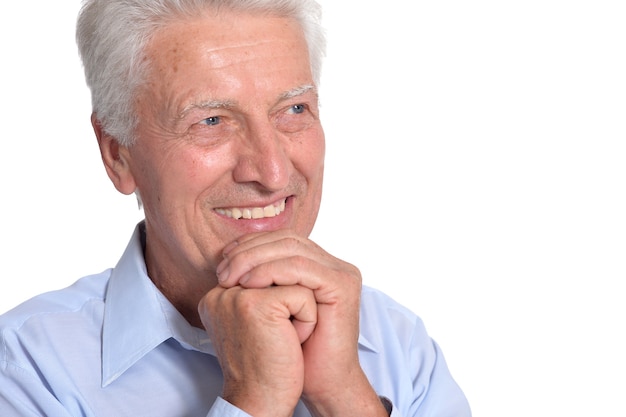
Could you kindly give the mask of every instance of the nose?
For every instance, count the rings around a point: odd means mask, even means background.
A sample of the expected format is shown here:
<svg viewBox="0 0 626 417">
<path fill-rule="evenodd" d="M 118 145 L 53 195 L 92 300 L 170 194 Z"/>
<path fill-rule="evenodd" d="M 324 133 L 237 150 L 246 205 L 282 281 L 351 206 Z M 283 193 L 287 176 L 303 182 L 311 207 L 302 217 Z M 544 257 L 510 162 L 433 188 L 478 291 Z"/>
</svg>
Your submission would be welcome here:
<svg viewBox="0 0 626 417">
<path fill-rule="evenodd" d="M 233 173 L 235 182 L 256 182 L 269 191 L 278 191 L 285 188 L 289 182 L 291 162 L 288 151 L 289 139 L 280 134 L 272 125 L 269 120 L 248 125 L 247 133 L 242 140 L 236 166 Z"/>
</svg>

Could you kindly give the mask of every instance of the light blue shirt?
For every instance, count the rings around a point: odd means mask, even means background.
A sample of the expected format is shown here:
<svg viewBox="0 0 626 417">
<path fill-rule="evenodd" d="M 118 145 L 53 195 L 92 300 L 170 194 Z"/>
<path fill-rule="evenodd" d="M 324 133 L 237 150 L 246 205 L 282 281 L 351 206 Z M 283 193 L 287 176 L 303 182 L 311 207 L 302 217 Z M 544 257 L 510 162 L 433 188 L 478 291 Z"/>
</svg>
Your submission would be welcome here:
<svg viewBox="0 0 626 417">
<path fill-rule="evenodd" d="M 0 316 L 0 416 L 93 417 L 191 417 L 195 416 L 244 417 L 248 415 L 221 398 L 222 374 L 211 342 L 203 330 L 191 326 L 153 284 L 147 275 L 143 254 L 141 226 L 138 225 L 128 246 L 116 267 L 95 275 L 84 277 L 68 288 L 40 295 Z M 388 397 L 393 404 L 392 416 L 462 417 L 471 415 L 466 398 L 451 376 L 438 346 L 427 334 L 421 320 L 410 311 L 375 289 L 363 287 L 359 354 L 362 366 L 379 395 Z M 293 417 L 311 416 L 305 407 L 299 403 Z"/>
</svg>

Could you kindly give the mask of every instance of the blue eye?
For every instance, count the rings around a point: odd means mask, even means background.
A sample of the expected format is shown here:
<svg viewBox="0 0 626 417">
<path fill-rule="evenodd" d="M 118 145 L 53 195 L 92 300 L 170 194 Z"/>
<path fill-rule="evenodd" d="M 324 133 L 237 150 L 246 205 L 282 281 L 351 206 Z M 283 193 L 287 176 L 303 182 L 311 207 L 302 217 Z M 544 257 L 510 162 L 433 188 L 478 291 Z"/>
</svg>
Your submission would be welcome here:
<svg viewBox="0 0 626 417">
<path fill-rule="evenodd" d="M 203 123 L 210 126 L 218 125 L 219 124 L 221 120 L 219 116 L 212 116 L 214 117 L 209 117 L 201 121 Z"/>
<path fill-rule="evenodd" d="M 290 109 L 293 113 L 298 114 L 302 114 L 305 110 L 305 105 L 301 104 L 297 104 L 292 106 L 291 107 Z"/>
</svg>

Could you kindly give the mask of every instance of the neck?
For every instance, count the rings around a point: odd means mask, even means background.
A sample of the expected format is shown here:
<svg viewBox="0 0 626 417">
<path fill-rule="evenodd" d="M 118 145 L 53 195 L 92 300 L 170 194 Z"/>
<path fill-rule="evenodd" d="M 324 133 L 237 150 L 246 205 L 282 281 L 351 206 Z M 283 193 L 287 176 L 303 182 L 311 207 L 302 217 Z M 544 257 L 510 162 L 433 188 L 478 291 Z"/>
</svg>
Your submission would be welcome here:
<svg viewBox="0 0 626 417">
<path fill-rule="evenodd" d="M 183 264 L 172 259 L 170 251 L 165 250 L 155 251 L 154 242 L 147 243 L 144 239 L 144 256 L 149 277 L 155 285 L 192 326 L 203 328 L 197 308 L 200 300 L 206 293 L 217 285 L 217 278 L 214 272 L 199 273 L 197 269 L 188 264 Z"/>
</svg>

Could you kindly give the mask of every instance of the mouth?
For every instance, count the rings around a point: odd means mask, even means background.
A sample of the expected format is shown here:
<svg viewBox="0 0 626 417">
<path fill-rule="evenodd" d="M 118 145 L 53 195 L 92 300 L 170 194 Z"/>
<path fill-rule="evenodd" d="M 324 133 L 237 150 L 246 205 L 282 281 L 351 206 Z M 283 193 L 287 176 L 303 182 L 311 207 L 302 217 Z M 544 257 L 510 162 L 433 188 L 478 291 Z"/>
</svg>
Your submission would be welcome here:
<svg viewBox="0 0 626 417">
<path fill-rule="evenodd" d="M 216 212 L 221 215 L 238 220 L 241 219 L 247 220 L 252 219 L 256 220 L 257 219 L 269 218 L 277 216 L 285 210 L 286 198 L 279 202 L 262 207 L 250 207 L 240 208 L 236 207 L 215 209 Z"/>
</svg>

